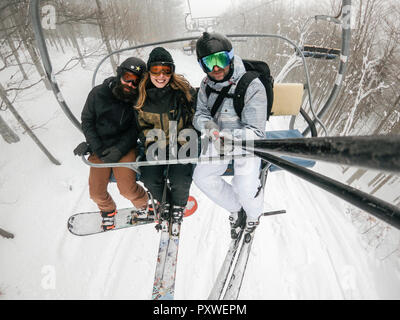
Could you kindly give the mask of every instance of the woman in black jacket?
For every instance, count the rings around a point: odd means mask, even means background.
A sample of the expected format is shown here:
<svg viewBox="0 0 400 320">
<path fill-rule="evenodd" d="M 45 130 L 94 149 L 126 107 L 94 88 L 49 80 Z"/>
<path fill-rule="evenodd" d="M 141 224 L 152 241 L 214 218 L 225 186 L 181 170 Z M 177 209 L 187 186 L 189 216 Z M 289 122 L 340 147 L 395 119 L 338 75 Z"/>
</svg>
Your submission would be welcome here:
<svg viewBox="0 0 400 320">
<path fill-rule="evenodd" d="M 184 129 L 192 128 L 192 121 L 194 113 L 195 97 L 195 91 L 184 77 L 175 73 L 175 66 L 171 55 L 165 48 L 157 47 L 150 53 L 147 65 L 148 70 L 139 86 L 139 98 L 135 108 L 138 112 L 137 118 L 140 131 L 140 139 L 144 142 L 146 155 L 153 143 L 157 141 L 158 151 L 163 149 L 168 159 L 169 148 L 170 121 L 176 121 L 177 135 Z M 193 168 L 192 164 L 175 164 L 171 165 L 141 166 L 142 178 L 146 187 L 157 201 L 161 203 L 164 187 L 164 174 L 168 166 L 168 178 L 170 182 L 170 192 L 168 192 L 164 216 L 170 213 L 176 222 L 181 220 L 188 199 L 192 178 Z M 158 131 L 163 131 L 164 137 L 163 141 L 158 140 L 151 134 Z M 183 142 L 178 140 L 178 145 Z"/>
</svg>

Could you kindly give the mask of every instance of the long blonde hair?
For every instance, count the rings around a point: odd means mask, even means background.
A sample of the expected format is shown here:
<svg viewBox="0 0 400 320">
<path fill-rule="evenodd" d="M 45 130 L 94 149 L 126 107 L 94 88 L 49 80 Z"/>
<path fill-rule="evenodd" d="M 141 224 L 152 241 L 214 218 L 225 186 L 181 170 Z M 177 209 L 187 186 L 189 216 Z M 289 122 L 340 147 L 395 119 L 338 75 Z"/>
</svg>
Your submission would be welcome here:
<svg viewBox="0 0 400 320">
<path fill-rule="evenodd" d="M 190 84 L 183 75 L 172 73 L 171 78 L 169 81 L 170 86 L 175 90 L 179 90 L 183 92 L 188 102 L 191 102 L 193 98 L 191 91 L 192 88 Z M 149 81 L 151 81 L 149 72 L 146 72 L 144 75 L 142 80 L 139 85 L 138 89 L 139 95 L 135 109 L 141 111 L 142 108 L 145 102 L 147 97 L 146 88 Z"/>
</svg>

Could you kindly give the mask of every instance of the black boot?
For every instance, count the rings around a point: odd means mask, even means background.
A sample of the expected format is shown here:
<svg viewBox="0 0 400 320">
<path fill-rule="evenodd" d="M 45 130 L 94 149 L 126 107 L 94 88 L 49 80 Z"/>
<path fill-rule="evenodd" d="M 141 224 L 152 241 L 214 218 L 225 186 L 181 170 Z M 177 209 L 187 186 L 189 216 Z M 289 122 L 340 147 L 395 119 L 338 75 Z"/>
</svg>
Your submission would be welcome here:
<svg viewBox="0 0 400 320">
<path fill-rule="evenodd" d="M 182 219 L 183 219 L 185 207 L 183 206 L 178 206 L 174 205 L 172 208 L 171 213 L 172 217 L 172 221 L 175 222 L 181 223 Z"/>
<path fill-rule="evenodd" d="M 111 230 L 115 228 L 115 215 L 117 214 L 117 210 L 116 209 L 112 211 L 101 211 L 102 220 L 102 224 L 101 225 L 104 231 Z"/>
<path fill-rule="evenodd" d="M 161 214 L 162 219 L 167 220 L 169 220 L 171 216 L 171 205 L 169 203 L 165 203 L 163 207 L 159 209 L 161 209 L 162 210 L 160 214 Z"/>
<path fill-rule="evenodd" d="M 171 224 L 172 222 L 171 229 L 171 235 L 174 236 L 178 236 L 180 232 L 180 227 L 184 214 L 185 207 L 179 206 L 174 205 L 171 210 Z"/>
<path fill-rule="evenodd" d="M 246 224 L 246 216 L 245 212 L 242 207 L 238 212 L 231 212 L 229 219 L 231 227 L 231 238 L 233 239 L 237 239 L 237 236 L 238 238 L 240 232 L 245 228 Z"/>
</svg>

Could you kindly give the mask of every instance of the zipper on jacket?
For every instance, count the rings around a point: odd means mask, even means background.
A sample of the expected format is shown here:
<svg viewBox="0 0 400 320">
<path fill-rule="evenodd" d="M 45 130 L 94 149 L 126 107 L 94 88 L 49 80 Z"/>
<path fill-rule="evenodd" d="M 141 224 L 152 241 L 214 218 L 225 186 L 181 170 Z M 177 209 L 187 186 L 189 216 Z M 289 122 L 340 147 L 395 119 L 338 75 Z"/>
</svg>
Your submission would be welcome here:
<svg viewBox="0 0 400 320">
<path fill-rule="evenodd" d="M 120 120 L 120 126 L 122 126 L 122 122 L 125 112 L 125 108 L 123 108 L 122 113 Z"/>
</svg>

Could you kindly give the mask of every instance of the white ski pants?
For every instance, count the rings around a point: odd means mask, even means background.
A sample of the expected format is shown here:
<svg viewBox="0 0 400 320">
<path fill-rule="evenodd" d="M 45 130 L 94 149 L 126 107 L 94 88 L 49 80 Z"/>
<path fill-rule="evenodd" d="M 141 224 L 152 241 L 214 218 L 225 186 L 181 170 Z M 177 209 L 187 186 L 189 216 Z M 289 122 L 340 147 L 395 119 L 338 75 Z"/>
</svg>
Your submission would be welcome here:
<svg viewBox="0 0 400 320">
<path fill-rule="evenodd" d="M 256 199 L 255 197 L 260 187 L 259 175 L 260 171 L 261 159 L 257 157 L 252 158 L 243 158 L 234 160 L 234 176 L 230 184 L 222 177 L 228 166 L 228 162 L 215 164 L 211 163 L 198 164 L 195 169 L 193 176 L 193 180 L 199 189 L 217 204 L 230 212 L 234 212 L 239 211 L 242 206 L 247 215 L 247 221 L 253 221 L 257 220 L 263 211 L 263 193 L 262 189 Z M 208 153 L 216 154 L 212 144 L 211 144 Z"/>
</svg>

